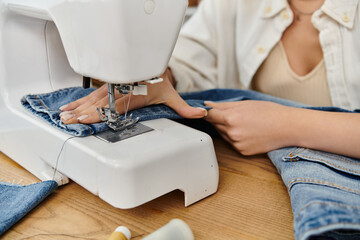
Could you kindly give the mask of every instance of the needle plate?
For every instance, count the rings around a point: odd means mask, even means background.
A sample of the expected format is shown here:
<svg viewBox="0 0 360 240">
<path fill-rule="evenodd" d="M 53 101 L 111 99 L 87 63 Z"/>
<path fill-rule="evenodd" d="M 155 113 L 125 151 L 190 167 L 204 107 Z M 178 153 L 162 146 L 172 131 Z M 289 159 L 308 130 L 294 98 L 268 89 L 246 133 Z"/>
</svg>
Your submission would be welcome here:
<svg viewBox="0 0 360 240">
<path fill-rule="evenodd" d="M 94 136 L 104 141 L 109 143 L 113 143 L 121 141 L 138 135 L 155 130 L 151 128 L 140 123 L 137 123 L 131 127 L 124 130 L 119 131 L 115 131 L 111 129 L 108 130 L 97 134 Z"/>
</svg>

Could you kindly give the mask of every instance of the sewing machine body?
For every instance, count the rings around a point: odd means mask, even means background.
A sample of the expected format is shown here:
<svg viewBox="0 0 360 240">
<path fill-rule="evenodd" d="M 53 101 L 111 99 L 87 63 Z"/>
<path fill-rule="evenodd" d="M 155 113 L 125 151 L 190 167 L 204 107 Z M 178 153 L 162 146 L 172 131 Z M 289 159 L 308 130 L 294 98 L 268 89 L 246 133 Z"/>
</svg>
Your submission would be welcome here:
<svg viewBox="0 0 360 240">
<path fill-rule="evenodd" d="M 150 79 L 161 74 L 165 69 L 178 33 L 178 28 L 165 34 L 168 29 L 167 24 L 180 24 L 184 9 L 171 12 L 172 8 L 184 8 L 186 0 L 157 0 L 155 9 L 151 4 L 142 6 L 141 11 L 136 10 L 137 4 L 149 2 L 141 0 L 106 0 L 113 4 L 101 11 L 95 3 L 104 2 L 95 0 L 88 1 L 46 0 L 0 0 L 0 150 L 41 179 L 45 180 L 54 178 L 61 184 L 67 183 L 68 177 L 114 206 L 120 208 L 130 208 L 135 207 L 176 189 L 184 190 L 186 206 L 216 192 L 218 184 L 218 167 L 211 138 L 206 134 L 166 119 L 147 121 L 142 123 L 155 130 L 114 143 L 108 143 L 94 136 L 69 139 L 69 135 L 56 129 L 37 117 L 30 114 L 20 105 L 20 100 L 25 94 L 50 92 L 58 89 L 82 85 L 82 76 L 98 77 L 112 83 L 125 83 Z M 64 21 L 77 29 L 80 25 L 85 28 L 78 34 L 97 39 L 92 43 L 85 43 L 87 38 L 65 39 L 66 32 L 47 9 L 61 2 L 70 2 L 91 3 L 90 9 L 97 10 L 100 15 L 86 17 L 90 12 L 79 14 L 84 21 L 76 20 L 67 22 L 71 16 L 83 9 L 81 5 L 66 9 L 68 13 L 74 10 L 73 14 L 67 15 Z M 153 38 L 147 41 L 139 39 L 139 31 L 130 28 L 134 17 L 144 22 L 163 20 L 157 33 L 169 37 L 161 43 L 163 48 L 151 48 L 158 45 Z M 99 41 L 112 34 L 107 33 L 104 26 L 91 22 L 100 33 L 86 27 L 93 27 L 87 22 L 92 17 L 104 21 L 105 16 L 122 23 L 114 38 L 101 48 Z M 116 4 L 127 7 L 123 17 L 105 13 L 112 11 Z M 136 28 L 151 36 L 149 25 L 135 24 Z M 153 20 L 146 19 L 152 14 L 165 14 L 165 8 L 170 16 L 164 20 L 163 15 Z M 108 45 L 117 45 L 118 41 L 120 46 L 111 53 Z M 27 8 L 22 5 L 32 1 L 33 6 Z M 123 32 L 129 33 L 128 38 L 120 37 Z M 81 43 L 74 44 L 70 42 L 75 39 Z"/>
</svg>

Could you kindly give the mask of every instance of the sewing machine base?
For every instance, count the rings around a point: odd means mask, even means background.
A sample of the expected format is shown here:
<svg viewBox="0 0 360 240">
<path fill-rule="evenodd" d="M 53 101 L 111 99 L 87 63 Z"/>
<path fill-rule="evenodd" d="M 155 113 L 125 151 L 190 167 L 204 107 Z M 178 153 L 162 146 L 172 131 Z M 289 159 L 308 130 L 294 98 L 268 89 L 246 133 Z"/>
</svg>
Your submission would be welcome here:
<svg viewBox="0 0 360 240">
<path fill-rule="evenodd" d="M 218 184 L 218 167 L 211 138 L 206 134 L 167 119 L 161 119 L 142 122 L 143 125 L 154 130 L 114 143 L 108 143 L 94 136 L 70 138 L 68 134 L 63 133 L 26 112 L 21 111 L 22 119 L 16 114 L 5 115 L 0 113 L 0 123 L 7 121 L 7 128 L 0 128 L 0 149 L 10 157 L 42 180 L 52 179 L 56 166 L 58 171 L 55 176 L 60 184 L 66 182 L 66 176 L 115 207 L 123 209 L 133 208 L 174 190 L 179 189 L 185 193 L 185 207 L 216 192 Z"/>
</svg>

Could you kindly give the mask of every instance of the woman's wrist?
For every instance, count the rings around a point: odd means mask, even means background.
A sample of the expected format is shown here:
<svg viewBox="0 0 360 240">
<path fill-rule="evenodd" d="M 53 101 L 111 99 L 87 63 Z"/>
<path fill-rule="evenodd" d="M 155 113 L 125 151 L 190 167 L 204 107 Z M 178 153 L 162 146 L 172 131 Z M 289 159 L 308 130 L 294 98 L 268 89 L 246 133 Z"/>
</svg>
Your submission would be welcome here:
<svg viewBox="0 0 360 240">
<path fill-rule="evenodd" d="M 282 127 L 280 127 L 279 131 L 280 139 L 282 139 L 280 143 L 283 147 L 296 146 L 300 146 L 304 141 L 304 135 L 306 135 L 307 127 L 303 124 L 306 124 L 306 120 L 304 123 L 303 118 L 305 113 L 302 111 L 303 109 L 296 108 L 290 107 L 283 107 L 285 108 L 281 118 L 282 118 Z"/>
<path fill-rule="evenodd" d="M 326 118 L 323 113 L 323 112 L 306 109 L 298 108 L 292 108 L 291 106 L 287 120 L 287 126 L 286 128 L 289 132 L 288 137 L 289 146 L 296 146 L 308 148 L 317 148 L 321 138 L 319 138 L 319 129 L 328 124 L 326 122 L 319 122 L 319 119 Z"/>
</svg>

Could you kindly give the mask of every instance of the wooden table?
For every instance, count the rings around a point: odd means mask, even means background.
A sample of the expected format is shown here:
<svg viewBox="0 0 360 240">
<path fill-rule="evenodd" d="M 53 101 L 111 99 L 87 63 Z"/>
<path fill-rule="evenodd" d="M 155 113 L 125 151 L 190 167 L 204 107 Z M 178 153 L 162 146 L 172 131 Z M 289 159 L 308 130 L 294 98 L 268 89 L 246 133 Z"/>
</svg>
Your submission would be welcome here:
<svg viewBox="0 0 360 240">
<path fill-rule="evenodd" d="M 174 191 L 139 207 L 129 210 L 116 209 L 73 182 L 61 187 L 51 195 L 41 204 L 15 225 L 4 235 L 2 239 L 62 239 L 66 240 L 79 239 L 107 239 L 114 229 L 120 225 L 126 226 L 131 230 L 134 240 L 140 239 L 169 222 L 172 218 L 179 218 L 187 222 L 193 231 L 196 240 L 207 239 L 235 240 L 244 239 L 293 239 L 292 214 L 287 190 L 273 165 L 265 155 L 250 157 L 245 157 L 232 150 L 230 146 L 222 140 L 214 139 L 220 170 L 220 180 L 218 192 L 207 198 L 186 208 L 184 206 L 184 197 L 182 191 Z M 0 180 L 10 182 L 25 184 L 39 182 L 39 180 L 0 152 Z"/>
</svg>

